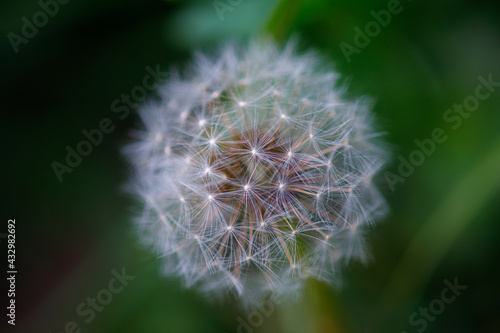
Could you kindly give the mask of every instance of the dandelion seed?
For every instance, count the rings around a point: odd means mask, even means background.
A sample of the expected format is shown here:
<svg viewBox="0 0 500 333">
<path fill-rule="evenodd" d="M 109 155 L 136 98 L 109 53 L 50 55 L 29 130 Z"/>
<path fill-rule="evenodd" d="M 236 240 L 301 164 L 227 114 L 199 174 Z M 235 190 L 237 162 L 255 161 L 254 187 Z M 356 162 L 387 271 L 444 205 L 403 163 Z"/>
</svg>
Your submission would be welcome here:
<svg viewBox="0 0 500 333">
<path fill-rule="evenodd" d="M 270 41 L 241 47 L 227 46 L 213 57 L 197 58 L 186 77 L 171 76 L 161 89 L 160 102 L 150 103 L 141 112 L 146 131 L 140 140 L 126 149 L 135 172 L 130 188 L 143 202 L 142 216 L 137 219 L 137 228 L 143 242 L 156 250 L 165 258 L 164 273 L 180 277 L 186 285 L 195 287 L 208 295 L 218 297 L 234 292 L 245 304 L 284 290 L 296 295 L 306 278 L 310 277 L 333 283 L 339 279 L 334 273 L 351 259 L 362 259 L 367 256 L 363 238 L 366 228 L 385 215 L 385 201 L 371 180 L 386 162 L 386 152 L 377 141 L 369 105 L 361 100 L 348 101 L 342 97 L 344 88 L 337 88 L 336 74 L 320 66 L 320 58 L 313 54 L 298 55 L 290 44 L 284 52 Z"/>
</svg>

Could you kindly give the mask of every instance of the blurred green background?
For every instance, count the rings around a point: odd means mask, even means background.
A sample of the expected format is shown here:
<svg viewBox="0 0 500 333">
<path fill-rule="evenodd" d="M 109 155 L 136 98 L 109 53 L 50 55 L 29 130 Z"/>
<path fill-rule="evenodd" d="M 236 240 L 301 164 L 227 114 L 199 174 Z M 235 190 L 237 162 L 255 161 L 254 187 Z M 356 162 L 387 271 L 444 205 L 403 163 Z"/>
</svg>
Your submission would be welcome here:
<svg viewBox="0 0 500 333">
<path fill-rule="evenodd" d="M 17 262 L 18 270 L 16 327 L 9 326 L 2 310 L 2 331 L 19 332 L 173 332 L 500 332 L 500 241 L 500 91 L 495 91 L 455 129 L 442 118 L 447 110 L 475 93 L 479 75 L 500 82 L 500 5 L 495 0 L 401 0 L 401 13 L 392 15 L 391 22 L 347 60 L 340 46 L 343 42 L 354 46 L 355 28 L 365 29 L 365 25 L 374 19 L 371 12 L 387 9 L 390 0 L 301 0 L 280 1 L 264 0 L 175 1 L 147 0 L 70 1 L 59 8 L 32 37 L 12 45 L 12 33 L 22 37 L 25 16 L 30 21 L 43 7 L 35 0 L 0 2 L 0 83 L 3 186 L 2 233 L 6 233 L 7 218 L 16 218 Z M 123 120 L 110 111 L 112 102 L 142 83 L 147 67 L 164 69 L 185 64 L 194 50 L 211 49 L 230 38 L 238 40 L 272 33 L 281 43 L 291 36 L 300 36 L 300 49 L 318 48 L 350 84 L 348 98 L 367 95 L 376 99 L 374 110 L 395 155 L 387 171 L 397 175 L 401 156 L 406 159 L 419 148 L 414 141 L 428 139 L 435 128 L 442 128 L 448 139 L 437 147 L 413 173 L 390 188 L 382 172 L 378 181 L 389 201 L 392 213 L 369 234 L 374 259 L 368 266 L 352 263 L 343 273 L 343 288 L 337 289 L 310 281 L 302 302 L 279 306 L 268 313 L 244 313 L 233 300 L 223 304 L 212 304 L 194 291 L 183 289 L 178 281 L 162 277 L 155 257 L 138 245 L 131 224 L 137 205 L 120 190 L 130 171 L 119 151 L 139 120 L 134 111 Z M 81 131 L 97 128 L 102 118 L 110 118 L 115 127 L 88 156 L 59 182 L 52 168 L 53 161 L 64 163 L 67 145 L 75 147 L 84 137 Z M 107 288 L 114 271 L 123 271 L 135 278 L 88 322 L 76 312 L 81 303 Z M 447 281 L 456 279 L 468 288 L 442 310 L 438 303 Z M 432 306 L 440 313 L 427 319 L 418 310 Z M 2 253 L 6 253 L 5 238 L 1 238 Z"/>
</svg>

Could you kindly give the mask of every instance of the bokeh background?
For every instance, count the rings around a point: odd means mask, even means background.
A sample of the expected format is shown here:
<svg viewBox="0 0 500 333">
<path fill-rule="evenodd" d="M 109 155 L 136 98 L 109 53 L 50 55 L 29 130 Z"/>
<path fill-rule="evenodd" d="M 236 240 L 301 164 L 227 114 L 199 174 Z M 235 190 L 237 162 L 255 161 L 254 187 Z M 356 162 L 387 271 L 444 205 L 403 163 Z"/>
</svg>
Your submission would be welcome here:
<svg viewBox="0 0 500 333">
<path fill-rule="evenodd" d="M 111 0 L 72 1 L 59 5 L 59 11 L 15 52 L 8 38 L 10 32 L 21 36 L 24 16 L 30 20 L 42 7 L 34 0 L 1 1 L 0 6 L 0 95 L 2 150 L 2 234 L 6 233 L 7 218 L 16 218 L 17 262 L 18 270 L 16 327 L 6 325 L 7 317 L 2 309 L 2 332 L 66 332 L 67 322 L 76 321 L 76 332 L 227 332 L 500 332 L 500 204 L 500 89 L 491 94 L 456 130 L 442 119 L 446 110 L 475 92 L 480 74 L 500 82 L 500 8 L 496 0 L 401 0 L 402 11 L 348 62 L 340 47 L 342 41 L 353 45 L 356 27 L 363 29 L 373 18 L 369 12 L 388 8 L 388 0 L 229 0 L 211 1 Z M 398 175 L 399 155 L 406 159 L 418 148 L 414 141 L 429 138 L 435 128 L 443 128 L 448 138 L 409 176 L 391 188 L 382 173 L 378 181 L 390 203 L 392 214 L 375 228 L 369 237 L 374 259 L 368 266 L 354 263 L 343 272 L 343 287 L 338 289 L 311 281 L 301 302 L 277 306 L 268 314 L 251 318 L 232 301 L 213 305 L 195 292 L 183 289 L 178 281 L 161 277 L 156 258 L 138 245 L 131 224 L 137 209 L 134 200 L 124 195 L 121 187 L 130 172 L 119 150 L 139 120 L 134 111 L 122 121 L 110 110 L 113 101 L 142 83 L 146 66 L 167 68 L 184 65 L 194 50 L 209 50 L 229 39 L 242 40 L 271 33 L 280 43 L 294 35 L 300 37 L 300 49 L 316 48 L 331 61 L 349 85 L 349 98 L 368 94 L 376 100 L 374 110 L 395 155 L 387 171 Z M 95 129 L 103 118 L 110 118 L 116 128 L 59 183 L 50 163 L 65 160 L 67 144 L 73 147 L 84 138 L 81 131 Z M 78 305 L 107 287 L 113 271 L 123 271 L 135 277 L 89 324 L 76 311 Z M 446 281 L 455 280 L 468 287 L 434 319 L 412 326 L 410 316 L 440 298 Z M 6 270 L 6 239 L 0 237 L 2 277 Z M 220 2 L 230 8 L 219 14 Z M 0 292 L 5 300 L 7 284 Z"/>
</svg>

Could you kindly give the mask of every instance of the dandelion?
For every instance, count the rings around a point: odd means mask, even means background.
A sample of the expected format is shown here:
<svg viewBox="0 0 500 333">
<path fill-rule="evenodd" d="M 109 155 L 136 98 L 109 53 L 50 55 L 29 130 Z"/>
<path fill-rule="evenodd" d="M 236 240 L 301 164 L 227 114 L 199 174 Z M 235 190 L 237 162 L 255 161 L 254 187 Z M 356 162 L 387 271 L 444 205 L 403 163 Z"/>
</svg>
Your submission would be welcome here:
<svg viewBox="0 0 500 333">
<path fill-rule="evenodd" d="M 320 57 L 313 53 L 299 54 L 291 42 L 282 50 L 271 42 L 249 44 L 245 47 L 225 46 L 214 56 L 198 55 L 185 78 L 173 77 L 159 90 L 160 100 L 140 110 L 145 127 L 136 133 L 137 140 L 126 148 L 135 176 L 131 182 L 131 189 L 143 202 L 143 212 L 136 222 L 141 238 L 146 245 L 153 247 L 164 262 L 164 273 L 181 277 L 187 286 L 195 286 L 205 293 L 218 296 L 233 293 L 245 301 L 255 300 L 275 292 L 298 296 L 305 280 L 310 277 L 339 284 L 338 269 L 353 259 L 365 260 L 368 255 L 364 239 L 367 229 L 385 213 L 385 202 L 371 180 L 385 162 L 387 154 L 376 138 L 379 134 L 373 130 L 369 105 L 361 99 L 351 103 L 343 98 L 343 89 L 336 88 L 338 75 L 321 66 Z"/>
</svg>

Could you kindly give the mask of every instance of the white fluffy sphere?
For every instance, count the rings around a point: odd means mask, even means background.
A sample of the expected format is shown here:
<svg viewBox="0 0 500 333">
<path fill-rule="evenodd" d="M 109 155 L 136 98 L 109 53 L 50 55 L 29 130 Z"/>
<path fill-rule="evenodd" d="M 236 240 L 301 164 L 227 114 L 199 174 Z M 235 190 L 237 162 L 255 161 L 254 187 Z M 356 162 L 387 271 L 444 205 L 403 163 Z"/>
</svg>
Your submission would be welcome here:
<svg viewBox="0 0 500 333">
<path fill-rule="evenodd" d="M 146 128 L 138 133 L 136 142 L 127 147 L 127 153 L 136 173 L 131 183 L 133 191 L 144 201 L 143 215 L 136 221 L 141 237 L 146 244 L 154 247 L 165 263 L 165 274 L 181 276 L 187 286 L 195 285 L 207 294 L 220 295 L 233 292 L 246 301 L 257 299 L 271 292 L 283 292 L 289 295 L 297 295 L 307 277 L 338 283 L 337 271 L 340 263 L 346 263 L 352 258 L 365 259 L 367 255 L 363 236 L 367 227 L 385 213 L 385 202 L 371 180 L 386 160 L 386 152 L 374 138 L 379 135 L 372 128 L 370 110 L 367 104 L 361 101 L 349 102 L 342 97 L 343 90 L 336 88 L 337 74 L 320 65 L 320 58 L 314 53 L 298 54 L 291 42 L 282 50 L 270 41 L 241 46 L 227 45 L 213 56 L 197 55 L 186 76 L 172 76 L 159 90 L 160 101 L 142 108 L 140 113 Z"/>
</svg>

